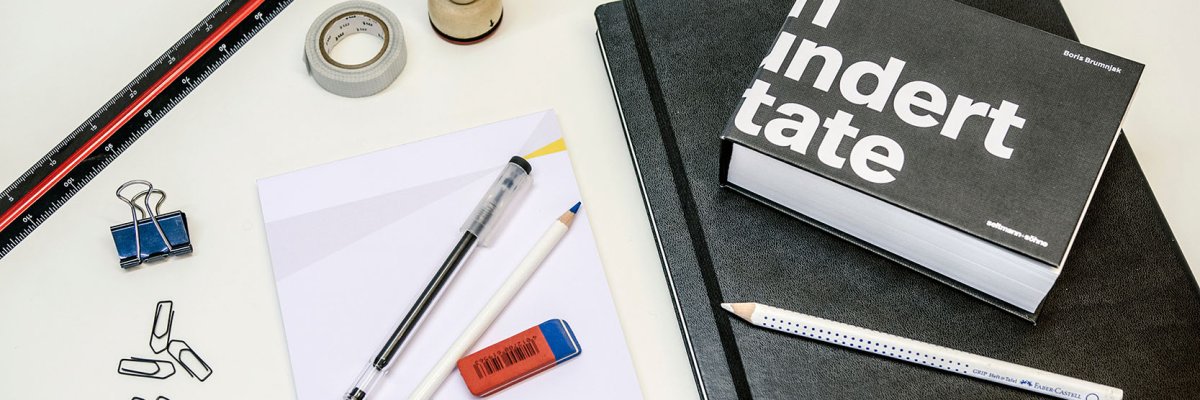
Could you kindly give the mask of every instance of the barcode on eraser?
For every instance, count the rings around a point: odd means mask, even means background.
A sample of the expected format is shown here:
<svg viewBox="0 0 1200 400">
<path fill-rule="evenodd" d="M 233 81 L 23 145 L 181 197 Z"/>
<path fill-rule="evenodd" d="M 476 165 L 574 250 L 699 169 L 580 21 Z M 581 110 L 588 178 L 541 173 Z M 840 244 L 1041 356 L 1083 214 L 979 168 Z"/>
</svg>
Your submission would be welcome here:
<svg viewBox="0 0 1200 400">
<path fill-rule="evenodd" d="M 539 353 L 539 349 L 537 345 L 537 338 L 533 337 L 529 337 L 507 346 L 486 357 L 478 360 L 473 363 L 474 370 L 479 378 L 483 378 L 524 360 Z"/>
<path fill-rule="evenodd" d="M 552 319 L 518 333 L 459 359 L 456 366 L 466 386 L 473 395 L 483 397 L 495 393 L 562 362 L 579 355 L 581 351 L 578 342 L 566 321 L 559 319 Z"/>
</svg>

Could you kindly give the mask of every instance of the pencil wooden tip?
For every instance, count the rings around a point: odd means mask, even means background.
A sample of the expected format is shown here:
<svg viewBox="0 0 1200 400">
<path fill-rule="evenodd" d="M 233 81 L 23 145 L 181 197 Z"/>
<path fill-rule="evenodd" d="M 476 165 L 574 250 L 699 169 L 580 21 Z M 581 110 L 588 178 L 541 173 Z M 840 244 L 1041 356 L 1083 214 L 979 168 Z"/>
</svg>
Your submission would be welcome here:
<svg viewBox="0 0 1200 400">
<path fill-rule="evenodd" d="M 569 210 L 563 214 L 558 220 L 565 225 L 570 226 L 576 215 L 575 211 Z"/>
<path fill-rule="evenodd" d="M 745 320 L 750 321 L 757 305 L 756 303 L 723 303 L 721 307 L 731 313 L 732 313 Z"/>
</svg>

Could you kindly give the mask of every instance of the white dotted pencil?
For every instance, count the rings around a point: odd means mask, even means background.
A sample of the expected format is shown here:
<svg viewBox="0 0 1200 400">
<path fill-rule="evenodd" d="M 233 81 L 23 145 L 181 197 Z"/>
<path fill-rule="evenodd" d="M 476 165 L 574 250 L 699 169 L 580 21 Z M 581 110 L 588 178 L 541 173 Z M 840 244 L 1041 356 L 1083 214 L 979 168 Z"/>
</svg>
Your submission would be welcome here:
<svg viewBox="0 0 1200 400">
<path fill-rule="evenodd" d="M 974 378 L 981 379 L 1054 397 L 1066 399 L 1101 400 L 1118 400 L 1123 398 L 1123 390 L 977 355 L 795 312 L 756 303 L 724 303 L 723 308 L 754 325 L 884 356 Z"/>
</svg>

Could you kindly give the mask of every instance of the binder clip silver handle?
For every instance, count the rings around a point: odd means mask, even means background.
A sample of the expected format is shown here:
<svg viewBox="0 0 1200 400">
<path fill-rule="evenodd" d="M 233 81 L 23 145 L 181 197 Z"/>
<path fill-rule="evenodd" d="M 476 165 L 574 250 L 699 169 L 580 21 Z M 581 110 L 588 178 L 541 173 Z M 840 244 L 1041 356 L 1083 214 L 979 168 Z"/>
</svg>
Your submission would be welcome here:
<svg viewBox="0 0 1200 400">
<path fill-rule="evenodd" d="M 168 256 L 190 253 L 192 249 L 185 215 L 179 211 L 163 214 L 160 209 L 166 198 L 165 192 L 154 187 L 152 183 L 144 180 L 131 180 L 119 186 L 115 193 L 117 197 L 130 207 L 131 222 L 111 227 L 111 232 L 120 257 L 120 263 L 123 268 L 128 268 L 156 258 L 164 258 Z M 127 188 L 136 185 L 145 186 L 146 189 L 137 193 L 130 198 L 123 195 Z M 158 238 L 148 237 L 141 230 L 153 226 Z M 151 198 L 154 194 L 159 196 L 155 205 L 151 208 Z M 140 198 L 144 207 L 137 204 Z"/>
<path fill-rule="evenodd" d="M 155 210 L 150 207 L 150 193 L 156 192 L 161 194 L 160 200 L 156 206 L 160 206 L 165 199 L 165 193 L 154 188 L 152 183 L 144 180 L 132 180 L 120 185 L 116 191 L 116 196 L 130 206 L 132 220 L 132 224 L 136 226 L 138 223 L 138 212 L 143 210 L 133 202 L 139 197 L 143 197 L 145 206 L 143 213 L 149 217 L 156 229 L 160 237 L 167 246 L 168 251 L 173 250 L 158 220 Z M 139 193 L 131 199 L 125 198 L 121 193 L 127 188 L 134 185 L 143 185 L 148 188 L 144 191 Z M 141 240 L 139 229 L 133 229 L 136 245 L 136 253 L 139 263 L 143 261 L 142 257 Z"/>
</svg>

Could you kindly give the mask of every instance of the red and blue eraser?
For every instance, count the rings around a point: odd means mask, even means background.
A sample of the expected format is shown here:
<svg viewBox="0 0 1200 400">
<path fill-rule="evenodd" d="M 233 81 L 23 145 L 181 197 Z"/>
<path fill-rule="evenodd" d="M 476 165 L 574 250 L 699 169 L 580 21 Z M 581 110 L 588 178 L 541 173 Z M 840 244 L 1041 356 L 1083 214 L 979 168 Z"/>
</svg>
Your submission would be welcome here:
<svg viewBox="0 0 1200 400">
<path fill-rule="evenodd" d="M 471 394 L 481 397 L 490 395 L 577 356 L 581 353 L 581 347 L 569 325 L 561 319 L 552 319 L 461 358 L 456 365 Z"/>
</svg>

